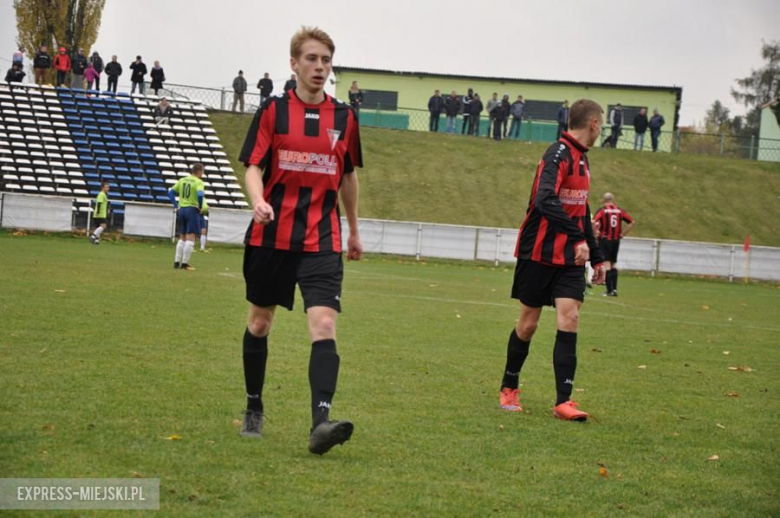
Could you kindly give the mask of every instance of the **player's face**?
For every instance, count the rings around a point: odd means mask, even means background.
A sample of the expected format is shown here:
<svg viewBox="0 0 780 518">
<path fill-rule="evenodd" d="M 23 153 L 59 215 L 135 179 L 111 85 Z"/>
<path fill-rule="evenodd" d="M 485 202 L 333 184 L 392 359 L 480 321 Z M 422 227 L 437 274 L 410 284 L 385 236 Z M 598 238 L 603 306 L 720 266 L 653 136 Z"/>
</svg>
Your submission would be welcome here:
<svg viewBox="0 0 780 518">
<path fill-rule="evenodd" d="M 291 58 L 291 68 L 295 71 L 300 85 L 309 92 L 315 93 L 323 91 L 328 77 L 330 75 L 332 67 L 332 56 L 328 47 L 324 44 L 316 40 L 307 40 L 302 46 L 302 52 L 298 58 Z"/>
</svg>

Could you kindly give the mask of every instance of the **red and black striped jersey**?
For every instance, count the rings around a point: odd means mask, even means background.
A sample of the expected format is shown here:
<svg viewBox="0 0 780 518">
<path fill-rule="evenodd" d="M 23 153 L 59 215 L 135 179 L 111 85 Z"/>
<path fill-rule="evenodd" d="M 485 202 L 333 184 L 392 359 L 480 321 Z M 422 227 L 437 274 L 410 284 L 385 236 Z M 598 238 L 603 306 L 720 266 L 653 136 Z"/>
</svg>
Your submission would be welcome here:
<svg viewBox="0 0 780 518">
<path fill-rule="evenodd" d="M 597 245 L 592 231 L 588 199 L 590 183 L 590 171 L 585 147 L 565 131 L 560 139 L 548 148 L 538 165 L 525 218 L 520 228 L 515 254 L 519 258 L 556 266 L 575 266 L 575 247 L 586 241 L 590 250 L 591 264 L 596 265 L 603 262 L 603 255 Z"/>
<path fill-rule="evenodd" d="M 621 239 L 623 234 L 622 225 L 623 221 L 629 223 L 633 223 L 633 219 L 626 211 L 614 204 L 608 203 L 599 209 L 592 220 L 599 223 L 599 235 L 600 239 L 613 240 L 617 240 Z"/>
<path fill-rule="evenodd" d="M 341 229 L 338 205 L 338 192 L 344 175 L 363 165 L 358 122 L 354 112 L 350 106 L 324 93 L 324 99 L 320 104 L 311 105 L 304 103 L 292 89 L 282 95 L 268 98 L 257 112 L 251 124 L 239 158 L 246 166 L 255 165 L 263 169 L 264 199 L 274 208 L 275 220 L 265 225 L 251 222 L 246 235 L 246 244 L 284 250 L 310 252 L 341 252 Z"/>
</svg>

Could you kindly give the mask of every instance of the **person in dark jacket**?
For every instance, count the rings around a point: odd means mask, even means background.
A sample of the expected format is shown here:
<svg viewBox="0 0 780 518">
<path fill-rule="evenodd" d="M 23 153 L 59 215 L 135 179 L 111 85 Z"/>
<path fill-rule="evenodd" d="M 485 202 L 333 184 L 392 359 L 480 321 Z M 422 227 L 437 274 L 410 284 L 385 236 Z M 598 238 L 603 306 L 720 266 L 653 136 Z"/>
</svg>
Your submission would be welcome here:
<svg viewBox="0 0 780 518">
<path fill-rule="evenodd" d="M 151 83 L 150 87 L 154 90 L 154 94 L 158 96 L 158 91 L 163 88 L 163 84 L 166 80 L 164 70 L 160 65 L 159 61 L 154 61 L 154 65 L 151 70 L 150 74 L 151 78 Z"/>
<path fill-rule="evenodd" d="M 429 127 L 429 131 L 438 133 L 440 116 L 444 108 L 444 99 L 442 98 L 440 90 L 437 89 L 428 101 L 428 111 L 430 112 Z"/>
<path fill-rule="evenodd" d="M 173 110 L 169 102 L 165 96 L 160 101 L 154 112 L 155 123 L 158 125 L 163 124 L 170 125 L 170 118 L 173 114 Z"/>
<path fill-rule="evenodd" d="M 115 93 L 117 92 L 118 77 L 122 75 L 123 71 L 121 64 L 117 60 L 117 55 L 112 55 L 112 61 L 108 63 L 105 67 L 105 72 L 108 77 L 107 81 L 108 85 L 108 91 Z"/>
<path fill-rule="evenodd" d="M 42 45 L 34 58 L 33 62 L 35 81 L 37 85 L 42 85 L 48 82 L 48 72 L 52 65 L 51 58 L 48 53 L 48 49 L 46 45 Z"/>
<path fill-rule="evenodd" d="M 610 134 L 602 143 L 602 147 L 610 147 L 614 149 L 617 147 L 619 138 L 622 134 L 622 128 L 624 123 L 623 110 L 622 105 L 619 103 L 610 111 L 608 119 L 610 127 Z"/>
<path fill-rule="evenodd" d="M 502 129 L 505 127 L 510 108 L 508 100 L 508 95 L 504 95 L 501 101 L 495 104 L 491 112 L 493 123 L 493 137 L 495 141 L 500 141 L 502 137 Z"/>
<path fill-rule="evenodd" d="M 469 122 L 470 118 L 470 106 L 473 99 L 473 89 L 469 88 L 466 97 L 465 95 L 462 99 L 463 120 L 462 123 L 461 134 L 465 134 L 467 129 L 471 127 Z"/>
<path fill-rule="evenodd" d="M 352 107 L 356 115 L 359 119 L 359 113 L 363 100 L 363 94 L 358 85 L 358 81 L 353 81 L 348 94 L 349 99 L 349 103 Z"/>
<path fill-rule="evenodd" d="M 455 133 L 456 129 L 456 120 L 461 108 L 461 102 L 457 95 L 456 91 L 453 90 L 450 95 L 445 101 L 445 111 L 447 119 L 447 133 Z"/>
<path fill-rule="evenodd" d="M 653 115 L 650 119 L 648 126 L 651 133 L 652 151 L 656 153 L 658 146 L 658 138 L 661 132 L 661 128 L 665 123 L 664 117 L 660 114 L 657 108 L 653 110 Z"/>
<path fill-rule="evenodd" d="M 5 81 L 9 83 L 14 82 L 18 83 L 22 83 L 24 78 L 26 75 L 24 71 L 22 70 L 22 66 L 18 64 L 14 64 L 7 72 L 5 77 Z"/>
<path fill-rule="evenodd" d="M 67 75 L 71 68 L 71 61 L 68 55 L 65 47 L 60 47 L 58 52 L 53 61 L 53 66 L 57 73 L 57 82 L 56 86 L 65 86 Z"/>
<path fill-rule="evenodd" d="M 569 117 L 569 105 L 568 100 L 565 100 L 561 106 L 558 111 L 558 126 L 556 140 L 560 139 L 561 135 L 564 131 L 568 131 Z"/>
<path fill-rule="evenodd" d="M 244 95 L 248 88 L 247 82 L 243 75 L 243 71 L 239 69 L 238 76 L 233 80 L 233 84 L 232 84 L 234 92 L 233 102 L 231 111 L 235 111 L 237 103 L 241 104 L 240 105 L 240 111 L 242 114 L 245 110 L 244 99 Z"/>
<path fill-rule="evenodd" d="M 145 87 L 144 78 L 148 71 L 146 66 L 143 62 L 140 54 L 130 66 L 131 71 L 132 69 L 131 80 L 132 85 L 131 90 L 131 94 L 135 93 L 137 87 L 142 96 L 145 92 Z"/>
<path fill-rule="evenodd" d="M 98 52 L 94 51 L 90 57 L 89 60 L 98 75 L 95 79 L 94 84 L 94 89 L 100 91 L 100 76 L 104 71 L 104 63 Z"/>
<path fill-rule="evenodd" d="M 269 78 L 269 73 L 265 72 L 263 78 L 258 81 L 257 87 L 260 91 L 260 105 L 262 105 L 265 101 L 271 94 L 273 91 L 273 81 Z M 286 87 L 284 91 L 288 90 Z M 286 83 L 285 87 L 288 85 Z"/>
<path fill-rule="evenodd" d="M 76 54 L 72 59 L 72 74 L 71 89 L 84 89 L 84 73 L 88 65 L 88 61 L 84 53 L 83 49 L 79 48 Z"/>
<path fill-rule="evenodd" d="M 510 138 L 519 139 L 522 119 L 525 115 L 525 104 L 522 95 L 518 95 L 517 100 L 513 102 L 510 108 L 510 114 L 512 118 L 509 134 Z"/>
<path fill-rule="evenodd" d="M 479 136 L 481 113 L 484 108 L 484 106 L 478 93 L 475 93 L 470 105 L 469 134 L 475 136 Z"/>
<path fill-rule="evenodd" d="M 501 103 L 500 102 L 497 92 L 492 93 L 492 98 L 488 99 L 486 106 L 486 111 L 488 112 L 489 120 L 489 125 L 486 134 L 487 138 L 490 138 L 492 133 L 492 129 L 494 122 L 494 108 Z"/>
<path fill-rule="evenodd" d="M 511 103 L 508 94 L 504 94 L 502 98 L 501 107 L 503 111 L 502 126 L 502 134 L 503 138 L 507 138 L 508 134 L 508 123 L 511 110 Z"/>
<path fill-rule="evenodd" d="M 635 132 L 634 149 L 641 151 L 644 146 L 644 141 L 645 135 L 648 125 L 647 110 L 643 106 L 640 111 L 634 118 L 633 124 Z"/>
<path fill-rule="evenodd" d="M 285 83 L 284 88 L 284 92 L 288 92 L 289 90 L 294 89 L 297 87 L 297 77 L 295 74 L 291 74 L 291 78 L 287 81 Z"/>
</svg>

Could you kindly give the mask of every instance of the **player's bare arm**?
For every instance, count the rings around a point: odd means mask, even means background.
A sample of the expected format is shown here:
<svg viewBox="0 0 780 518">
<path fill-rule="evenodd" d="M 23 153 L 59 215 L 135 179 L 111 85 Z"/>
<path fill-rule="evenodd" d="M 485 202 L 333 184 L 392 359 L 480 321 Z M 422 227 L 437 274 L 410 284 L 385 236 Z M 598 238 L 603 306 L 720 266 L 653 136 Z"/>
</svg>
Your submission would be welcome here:
<svg viewBox="0 0 780 518">
<path fill-rule="evenodd" d="M 635 222 L 633 221 L 631 222 L 626 224 L 623 228 L 622 235 L 621 233 L 621 238 L 629 234 L 629 233 L 632 229 L 634 226 Z"/>
<path fill-rule="evenodd" d="M 347 243 L 348 247 L 347 260 L 360 260 L 362 256 L 363 250 L 358 227 L 358 208 L 359 186 L 357 171 L 344 175 L 340 189 L 340 195 L 349 227 L 350 232 Z"/>
<path fill-rule="evenodd" d="M 249 165 L 247 169 L 245 178 L 247 191 L 252 202 L 253 212 L 253 219 L 259 224 L 265 225 L 273 221 L 275 216 L 272 206 L 265 201 L 263 194 L 263 182 L 262 180 L 263 170 L 259 167 L 255 165 Z"/>
</svg>

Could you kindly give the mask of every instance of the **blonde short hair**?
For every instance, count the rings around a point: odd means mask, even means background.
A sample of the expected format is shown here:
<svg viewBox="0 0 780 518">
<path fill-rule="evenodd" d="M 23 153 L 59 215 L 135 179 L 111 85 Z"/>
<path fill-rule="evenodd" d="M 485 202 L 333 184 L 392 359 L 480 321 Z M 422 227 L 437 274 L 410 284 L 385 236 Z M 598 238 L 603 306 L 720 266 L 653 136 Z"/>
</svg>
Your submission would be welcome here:
<svg viewBox="0 0 780 518">
<path fill-rule="evenodd" d="M 293 58 L 298 59 L 302 52 L 302 47 L 305 42 L 309 40 L 315 40 L 320 42 L 329 48 L 332 56 L 335 52 L 335 44 L 329 35 L 324 31 L 316 27 L 312 27 L 302 26 L 301 29 L 294 34 L 291 40 L 290 47 L 290 56 Z"/>
</svg>

